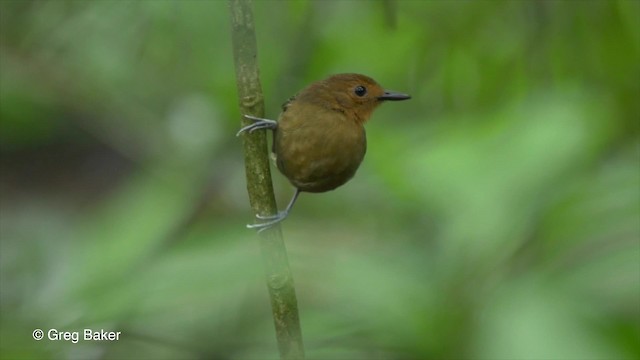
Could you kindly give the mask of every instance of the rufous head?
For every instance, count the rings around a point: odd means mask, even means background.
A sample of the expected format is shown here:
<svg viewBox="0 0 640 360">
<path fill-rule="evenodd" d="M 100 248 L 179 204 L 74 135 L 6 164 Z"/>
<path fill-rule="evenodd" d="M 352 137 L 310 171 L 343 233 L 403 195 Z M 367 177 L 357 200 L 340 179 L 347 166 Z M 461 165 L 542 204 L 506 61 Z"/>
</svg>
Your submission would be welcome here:
<svg viewBox="0 0 640 360">
<path fill-rule="evenodd" d="M 374 109 L 384 101 L 397 101 L 411 99 L 410 95 L 384 90 L 376 81 L 369 77 L 361 74 L 349 73 L 337 74 L 326 79 L 313 84 L 303 91 L 304 98 L 313 97 L 319 100 L 328 102 L 331 107 L 346 114 L 355 121 L 363 125 L 370 117 Z"/>
</svg>

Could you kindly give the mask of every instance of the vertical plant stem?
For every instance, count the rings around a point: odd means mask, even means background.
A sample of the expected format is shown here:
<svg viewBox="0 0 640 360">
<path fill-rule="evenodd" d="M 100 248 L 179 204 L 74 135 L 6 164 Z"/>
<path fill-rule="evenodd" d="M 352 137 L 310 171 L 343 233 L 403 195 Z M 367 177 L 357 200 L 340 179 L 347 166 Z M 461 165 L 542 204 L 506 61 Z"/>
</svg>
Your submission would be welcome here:
<svg viewBox="0 0 640 360">
<path fill-rule="evenodd" d="M 295 289 L 280 226 L 276 225 L 259 233 L 259 237 L 265 272 L 271 303 L 277 341 L 281 359 L 291 360 L 296 359 L 305 359 Z M 250 0 L 229 0 L 229 4 L 232 32 L 233 51 L 240 110 L 240 114 L 248 114 L 264 118 L 264 101 L 259 76 L 255 30 Z M 266 135 L 264 130 L 251 133 L 243 133 L 244 152 L 247 186 L 251 206 L 255 214 L 268 215 L 276 214 L 277 208 L 271 178 Z M 247 125 L 248 121 L 242 117 L 241 126 Z"/>
</svg>

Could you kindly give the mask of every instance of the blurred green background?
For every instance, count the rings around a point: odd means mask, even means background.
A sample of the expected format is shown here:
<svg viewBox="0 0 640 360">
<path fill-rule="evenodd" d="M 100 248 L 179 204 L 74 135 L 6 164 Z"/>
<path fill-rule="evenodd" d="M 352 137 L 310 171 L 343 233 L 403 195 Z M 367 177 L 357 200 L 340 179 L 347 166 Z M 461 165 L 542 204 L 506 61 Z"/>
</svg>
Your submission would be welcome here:
<svg viewBox="0 0 640 360">
<path fill-rule="evenodd" d="M 640 1 L 400 1 L 254 1 L 260 67 L 269 118 L 277 118 L 280 104 L 309 83 L 339 72 L 367 73 L 387 88 L 412 94 L 412 101 L 382 105 L 367 125 L 369 153 L 353 181 L 333 192 L 302 195 L 283 228 L 297 290 L 306 351 L 309 359 L 638 359 L 640 350 Z M 0 8 L 1 293 L 0 354 L 1 359 L 277 359 L 278 355 L 256 234 L 243 226 L 253 220 L 246 193 L 238 108 L 226 1 L 63 1 L 1 1 Z M 122 331 L 118 342 L 34 341 L 30 335 L 35 328 L 77 331 L 85 328 Z M 283 208 L 294 190 L 274 169 L 277 202 Z"/>
</svg>

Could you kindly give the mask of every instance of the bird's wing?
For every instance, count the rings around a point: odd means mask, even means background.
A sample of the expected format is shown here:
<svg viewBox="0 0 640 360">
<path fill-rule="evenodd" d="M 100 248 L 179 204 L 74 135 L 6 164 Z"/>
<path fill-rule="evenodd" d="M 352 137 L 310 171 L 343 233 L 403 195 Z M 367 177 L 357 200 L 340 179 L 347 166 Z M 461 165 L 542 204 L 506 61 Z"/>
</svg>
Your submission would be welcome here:
<svg viewBox="0 0 640 360">
<path fill-rule="evenodd" d="M 297 95 L 293 95 L 284 103 L 283 103 L 281 107 L 283 112 L 287 110 L 287 109 L 290 105 L 296 98 Z"/>
</svg>

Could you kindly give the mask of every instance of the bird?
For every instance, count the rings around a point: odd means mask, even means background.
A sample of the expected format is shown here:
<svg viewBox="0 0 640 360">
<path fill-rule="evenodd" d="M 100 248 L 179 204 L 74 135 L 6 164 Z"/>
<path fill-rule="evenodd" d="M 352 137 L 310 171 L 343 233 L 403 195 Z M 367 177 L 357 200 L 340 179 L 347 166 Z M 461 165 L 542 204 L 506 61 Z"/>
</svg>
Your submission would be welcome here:
<svg viewBox="0 0 640 360">
<path fill-rule="evenodd" d="M 296 189 L 294 194 L 285 209 L 272 216 L 255 216 L 264 222 L 246 225 L 249 228 L 263 230 L 283 221 L 289 214 L 301 192 L 320 193 L 333 190 L 349 181 L 355 174 L 365 156 L 367 145 L 364 125 L 378 106 L 384 101 L 398 101 L 410 99 L 410 95 L 386 90 L 373 79 L 365 75 L 353 73 L 334 74 L 326 79 L 312 83 L 285 102 L 277 121 L 248 115 L 243 116 L 254 122 L 240 129 L 237 135 L 262 129 L 272 130 L 273 134 L 272 154 L 278 169 Z"/>
</svg>

